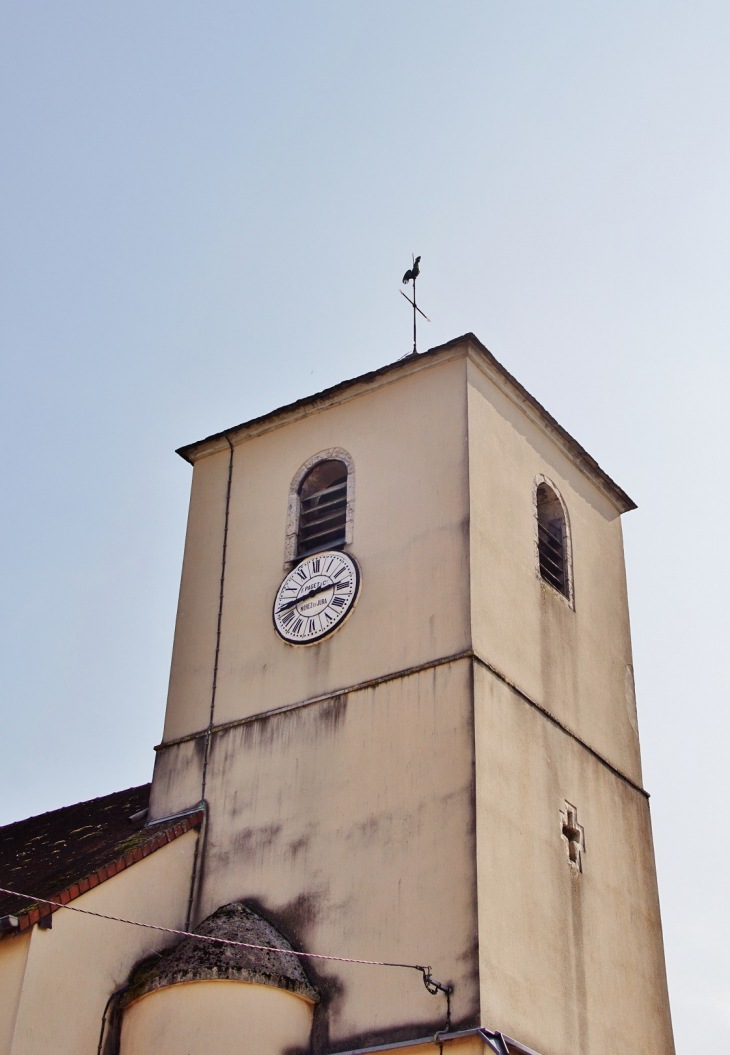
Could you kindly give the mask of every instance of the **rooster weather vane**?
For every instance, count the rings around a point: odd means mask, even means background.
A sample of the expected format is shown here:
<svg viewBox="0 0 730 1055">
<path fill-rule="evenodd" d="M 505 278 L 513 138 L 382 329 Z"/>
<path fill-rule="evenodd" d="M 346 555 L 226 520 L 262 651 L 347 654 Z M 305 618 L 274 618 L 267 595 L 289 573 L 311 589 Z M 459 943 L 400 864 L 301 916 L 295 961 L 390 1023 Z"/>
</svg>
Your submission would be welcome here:
<svg viewBox="0 0 730 1055">
<path fill-rule="evenodd" d="M 404 275 L 402 281 L 404 285 L 408 285 L 412 279 L 413 285 L 413 301 L 401 290 L 399 291 L 413 308 L 413 348 L 410 354 L 414 355 L 417 354 L 417 314 L 418 312 L 427 322 L 431 321 L 417 305 L 416 300 L 416 280 L 420 273 L 420 265 L 421 255 L 412 258 L 412 266 Z"/>
</svg>

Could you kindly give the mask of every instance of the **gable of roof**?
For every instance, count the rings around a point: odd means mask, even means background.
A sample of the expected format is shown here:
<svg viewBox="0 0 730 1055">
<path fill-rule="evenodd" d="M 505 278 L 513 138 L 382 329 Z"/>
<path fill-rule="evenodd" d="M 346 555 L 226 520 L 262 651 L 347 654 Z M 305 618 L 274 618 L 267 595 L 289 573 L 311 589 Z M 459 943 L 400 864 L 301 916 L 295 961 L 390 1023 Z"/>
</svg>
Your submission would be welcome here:
<svg viewBox="0 0 730 1055">
<path fill-rule="evenodd" d="M 346 397 L 349 390 L 368 388 L 390 375 L 412 370 L 415 364 L 425 364 L 463 346 L 476 357 L 514 402 L 521 407 L 600 489 L 622 513 L 636 508 L 636 504 L 620 486 L 602 469 L 598 463 L 507 370 L 471 331 L 420 354 L 416 353 L 306 397 L 177 449 L 176 453 L 192 464 L 199 457 L 225 447 L 238 434 L 247 432 L 256 433 L 301 415 L 314 412 Z"/>
<path fill-rule="evenodd" d="M 176 819 L 168 819 L 149 826 L 145 825 L 150 789 L 149 783 L 19 821 L 0 828 L 0 887 L 65 904 L 110 878 L 201 823 L 204 812 L 198 810 Z M 25 930 L 56 909 L 7 894 L 0 894 L 0 917 L 10 915 L 18 917 L 19 927 L 12 932 Z"/>
</svg>

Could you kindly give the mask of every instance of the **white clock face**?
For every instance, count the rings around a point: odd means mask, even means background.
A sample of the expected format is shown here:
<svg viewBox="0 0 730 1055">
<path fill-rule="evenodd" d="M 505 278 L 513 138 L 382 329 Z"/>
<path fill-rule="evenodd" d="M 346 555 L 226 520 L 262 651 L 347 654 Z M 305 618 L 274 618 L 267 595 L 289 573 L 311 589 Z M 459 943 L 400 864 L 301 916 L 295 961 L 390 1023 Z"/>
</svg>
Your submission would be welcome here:
<svg viewBox="0 0 730 1055">
<path fill-rule="evenodd" d="M 326 551 L 306 558 L 285 577 L 276 595 L 273 612 L 274 626 L 281 637 L 290 644 L 299 645 L 313 644 L 330 635 L 343 624 L 355 606 L 360 584 L 360 572 L 356 562 L 350 555 L 337 551 Z"/>
</svg>

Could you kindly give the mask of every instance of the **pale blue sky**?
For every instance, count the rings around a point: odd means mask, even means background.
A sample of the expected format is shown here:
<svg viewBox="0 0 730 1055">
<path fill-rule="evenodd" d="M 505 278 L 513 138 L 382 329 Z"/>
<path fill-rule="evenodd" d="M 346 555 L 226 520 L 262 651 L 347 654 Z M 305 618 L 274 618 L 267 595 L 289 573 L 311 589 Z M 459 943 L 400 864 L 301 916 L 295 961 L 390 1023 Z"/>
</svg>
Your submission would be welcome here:
<svg viewBox="0 0 730 1055">
<path fill-rule="evenodd" d="M 173 448 L 396 358 L 409 350 L 409 312 L 396 288 L 413 251 L 423 254 L 419 296 L 433 323 L 421 329 L 424 348 L 472 329 L 640 504 L 624 518 L 646 785 L 650 789 L 678 1051 L 730 1049 L 728 682 L 728 367 L 730 8 L 719 0 L 578 2 L 276 2 L 161 0 L 115 4 L 7 0 L 0 6 L 2 419 L 4 462 L 2 517 L 3 822 L 148 780 L 162 723 L 190 473 Z"/>
</svg>

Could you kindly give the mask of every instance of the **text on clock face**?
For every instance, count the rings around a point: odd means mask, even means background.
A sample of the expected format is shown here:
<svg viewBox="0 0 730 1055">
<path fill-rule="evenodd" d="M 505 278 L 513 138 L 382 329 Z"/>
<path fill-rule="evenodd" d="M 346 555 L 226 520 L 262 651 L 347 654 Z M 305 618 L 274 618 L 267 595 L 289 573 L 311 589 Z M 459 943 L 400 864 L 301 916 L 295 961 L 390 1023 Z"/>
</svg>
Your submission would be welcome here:
<svg viewBox="0 0 730 1055">
<path fill-rule="evenodd" d="M 274 621 L 278 632 L 288 641 L 303 643 L 312 642 L 328 635 L 342 621 L 354 602 L 357 592 L 357 566 L 349 556 L 330 551 L 316 555 L 302 562 L 285 578 L 278 591 L 274 608 Z"/>
</svg>

